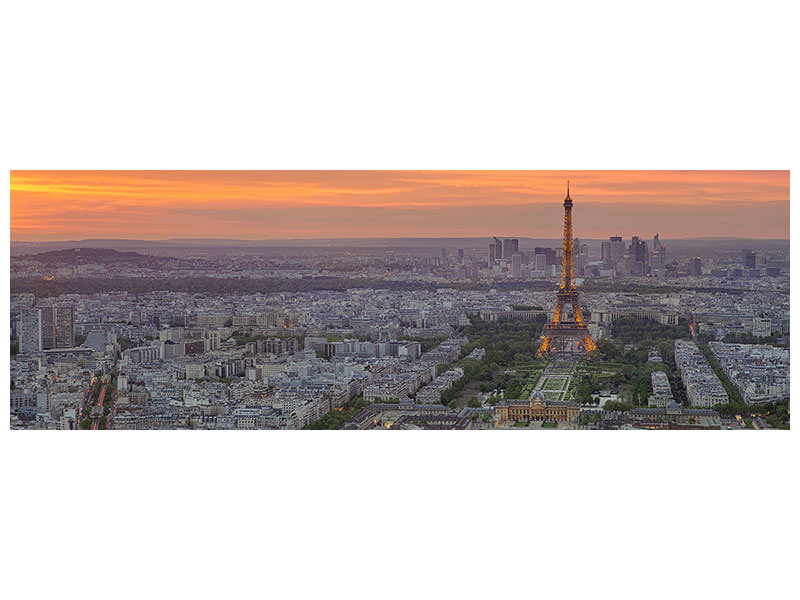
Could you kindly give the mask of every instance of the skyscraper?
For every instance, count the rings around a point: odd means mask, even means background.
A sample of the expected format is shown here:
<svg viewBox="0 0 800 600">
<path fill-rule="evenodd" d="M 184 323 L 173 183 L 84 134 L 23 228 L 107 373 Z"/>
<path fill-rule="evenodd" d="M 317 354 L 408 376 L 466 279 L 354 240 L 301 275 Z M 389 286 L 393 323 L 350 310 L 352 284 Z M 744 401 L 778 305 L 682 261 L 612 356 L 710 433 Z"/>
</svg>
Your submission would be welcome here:
<svg viewBox="0 0 800 600">
<path fill-rule="evenodd" d="M 613 236 L 609 238 L 611 249 L 611 260 L 616 263 L 620 262 L 623 260 L 625 253 L 625 245 L 623 240 L 621 236 Z"/>
<path fill-rule="evenodd" d="M 633 236 L 629 252 L 631 256 L 632 265 L 631 266 L 631 275 L 647 275 L 649 272 L 649 253 L 646 241 L 642 240 L 637 236 Z"/>
<path fill-rule="evenodd" d="M 494 236 L 495 252 L 495 259 L 503 259 L 503 245 L 502 241 L 498 238 Z"/>
<path fill-rule="evenodd" d="M 546 265 L 558 265 L 559 263 L 558 257 L 556 252 L 553 248 L 536 247 L 534 250 L 534 256 L 540 255 L 544 255 L 546 258 Z"/>
<path fill-rule="evenodd" d="M 41 309 L 36 308 L 21 310 L 19 324 L 19 353 L 26 353 L 37 352 L 42 350 L 42 313 Z"/>
<path fill-rule="evenodd" d="M 666 277 L 666 265 L 667 261 L 666 254 L 666 247 L 662 245 L 654 252 L 654 256 L 655 272 L 651 265 L 651 272 L 654 272 L 654 274 L 659 277 Z"/>
<path fill-rule="evenodd" d="M 700 257 L 695 257 L 690 259 L 689 266 L 689 271 L 690 275 L 695 276 L 702 276 L 702 262 Z"/>
<path fill-rule="evenodd" d="M 585 244 L 581 244 L 580 238 L 575 238 L 573 244 L 574 263 L 576 275 L 583 275 L 585 266 L 588 262 L 588 246 Z"/>
<path fill-rule="evenodd" d="M 521 266 L 522 258 L 521 254 L 517 252 L 517 253 L 513 254 L 511 258 L 512 266 L 512 275 L 515 279 L 519 279 L 521 276 Z"/>
<path fill-rule="evenodd" d="M 497 245 L 493 242 L 488 243 L 488 256 L 487 265 L 488 269 L 492 269 L 496 261 L 496 251 Z"/>
<path fill-rule="evenodd" d="M 603 241 L 601 244 L 601 261 L 605 263 L 609 263 L 613 261 L 611 261 L 611 241 Z"/>
<path fill-rule="evenodd" d="M 666 248 L 660 241 L 658 232 L 653 237 L 653 244 L 652 257 L 650 261 L 650 270 L 652 275 L 659 277 L 664 277 L 666 274 Z"/>
<path fill-rule="evenodd" d="M 502 257 L 510 261 L 515 253 L 519 252 L 519 243 L 518 239 L 514 238 L 508 238 L 503 240 Z"/>
</svg>

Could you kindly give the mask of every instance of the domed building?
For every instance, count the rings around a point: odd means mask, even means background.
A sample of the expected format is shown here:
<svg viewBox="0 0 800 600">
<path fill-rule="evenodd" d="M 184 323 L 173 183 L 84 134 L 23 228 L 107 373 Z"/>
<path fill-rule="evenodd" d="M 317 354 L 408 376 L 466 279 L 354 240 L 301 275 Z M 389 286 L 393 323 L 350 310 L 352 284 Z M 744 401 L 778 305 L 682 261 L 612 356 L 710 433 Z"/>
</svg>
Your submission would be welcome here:
<svg viewBox="0 0 800 600">
<path fill-rule="evenodd" d="M 548 401 L 542 390 L 535 390 L 527 400 L 519 399 L 506 399 L 500 402 L 496 407 L 498 417 L 497 426 L 507 426 L 519 422 L 555 422 L 561 425 L 576 426 L 580 412 L 580 405 L 572 402 Z"/>
</svg>

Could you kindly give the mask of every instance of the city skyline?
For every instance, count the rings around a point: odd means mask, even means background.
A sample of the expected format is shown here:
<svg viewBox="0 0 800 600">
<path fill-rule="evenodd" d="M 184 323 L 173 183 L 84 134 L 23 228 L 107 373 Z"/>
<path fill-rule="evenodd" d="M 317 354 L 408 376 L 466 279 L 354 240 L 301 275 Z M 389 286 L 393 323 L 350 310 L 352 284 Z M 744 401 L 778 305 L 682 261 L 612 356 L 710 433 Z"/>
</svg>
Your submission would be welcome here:
<svg viewBox="0 0 800 600">
<path fill-rule="evenodd" d="M 668 240 L 661 217 L 654 216 L 641 227 L 654 236 L 631 235 L 629 245 L 619 234 L 592 244 L 579 224 L 591 202 L 580 202 L 574 183 L 564 184 L 558 201 L 524 206 L 549 213 L 548 233 L 558 226 L 561 240 L 490 236 L 446 242 L 441 238 L 384 244 L 343 239 L 337 243 L 149 242 L 11 243 L 11 426 L 15 429 L 214 429 L 464 430 L 469 429 L 785 429 L 789 427 L 789 240 Z M 78 195 L 97 194 L 100 206 L 114 190 L 95 186 L 80 172 L 37 187 L 34 176 L 17 178 L 17 193 L 47 195 L 57 188 Z M 177 181 L 160 217 L 163 221 L 192 176 L 204 181 L 209 189 L 194 188 L 207 210 L 219 210 L 213 180 L 247 178 L 243 173 L 160 173 Z M 325 177 L 424 181 L 441 173 L 307 173 L 320 180 L 312 192 L 297 192 L 307 204 L 324 192 Z M 298 177 L 297 173 L 251 173 L 251 203 L 264 196 L 265 179 Z M 466 210 L 466 191 L 441 209 L 451 216 Z M 457 173 L 447 181 L 486 183 L 487 174 Z M 332 204 L 365 188 L 352 182 L 329 198 Z M 639 183 L 625 209 L 648 208 Z M 711 198 L 705 204 L 722 222 L 732 211 Z M 542 182 L 545 176 L 513 172 L 492 176 Z M 141 180 L 125 184 L 134 203 L 142 200 Z M 727 173 L 751 181 L 771 175 Z M 181 233 L 180 220 L 172 218 L 174 236 Z M 471 197 L 473 209 L 483 210 L 480 199 Z M 617 222 L 604 233 L 624 230 Z M 76 211 L 77 220 L 94 214 Z M 283 181 L 279 190 L 295 189 Z"/>
<path fill-rule="evenodd" d="M 732 237 L 782 240 L 789 237 L 789 171 L 11 171 L 11 240 L 36 242 L 108 238 L 152 240 L 184 238 L 273 239 L 388 237 L 484 237 L 498 230 L 522 237 L 558 238 L 558 204 L 552 201 L 562 195 L 567 178 L 572 182 L 572 193 L 581 211 L 574 228 L 578 237 L 601 239 L 613 234 L 626 237 L 659 231 L 663 238 Z"/>
</svg>

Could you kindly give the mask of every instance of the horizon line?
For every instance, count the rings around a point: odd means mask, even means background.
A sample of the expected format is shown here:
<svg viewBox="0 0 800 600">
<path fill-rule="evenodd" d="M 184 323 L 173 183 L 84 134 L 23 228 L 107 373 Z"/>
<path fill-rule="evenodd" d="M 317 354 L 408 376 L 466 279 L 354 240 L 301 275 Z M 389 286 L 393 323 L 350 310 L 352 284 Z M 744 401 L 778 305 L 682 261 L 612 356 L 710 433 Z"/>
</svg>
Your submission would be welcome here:
<svg viewBox="0 0 800 600">
<path fill-rule="evenodd" d="M 535 237 L 531 236 L 486 234 L 486 235 L 450 236 L 363 236 L 301 237 L 241 238 L 191 237 L 155 238 L 96 238 L 45 240 L 32 240 L 10 239 L 10 243 L 27 243 L 31 244 L 52 243 L 80 243 L 100 241 L 121 242 L 177 242 L 186 241 L 251 242 L 286 241 L 343 240 L 424 240 L 491 239 L 495 237 L 509 239 L 561 239 L 561 236 L 547 237 Z M 660 239 L 667 240 L 760 240 L 789 241 L 790 237 L 755 237 L 714 235 L 704 236 L 674 237 L 663 237 L 657 232 L 653 235 L 659 235 Z M 579 239 L 594 240 L 605 240 L 606 238 L 574 236 Z M 636 234 L 618 234 L 622 237 L 632 237 Z"/>
</svg>

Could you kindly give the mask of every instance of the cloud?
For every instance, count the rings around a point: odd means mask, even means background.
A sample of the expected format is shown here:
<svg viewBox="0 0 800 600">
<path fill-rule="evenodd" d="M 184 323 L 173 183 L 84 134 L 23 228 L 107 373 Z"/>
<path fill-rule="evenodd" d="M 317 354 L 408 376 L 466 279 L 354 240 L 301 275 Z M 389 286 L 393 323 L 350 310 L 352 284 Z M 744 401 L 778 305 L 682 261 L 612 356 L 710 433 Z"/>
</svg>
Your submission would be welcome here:
<svg viewBox="0 0 800 600">
<path fill-rule="evenodd" d="M 570 178 L 575 208 L 576 234 L 586 237 L 605 237 L 612 233 L 645 235 L 658 229 L 666 237 L 729 235 L 756 237 L 788 237 L 789 171 L 255 171 L 13 171 L 11 175 L 11 235 L 16 240 L 74 239 L 84 237 L 240 237 L 244 238 L 378 236 L 486 236 L 493 233 L 537 237 L 559 237 L 565 181 Z"/>
</svg>

